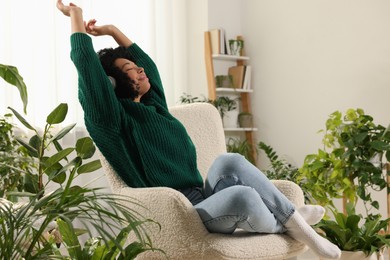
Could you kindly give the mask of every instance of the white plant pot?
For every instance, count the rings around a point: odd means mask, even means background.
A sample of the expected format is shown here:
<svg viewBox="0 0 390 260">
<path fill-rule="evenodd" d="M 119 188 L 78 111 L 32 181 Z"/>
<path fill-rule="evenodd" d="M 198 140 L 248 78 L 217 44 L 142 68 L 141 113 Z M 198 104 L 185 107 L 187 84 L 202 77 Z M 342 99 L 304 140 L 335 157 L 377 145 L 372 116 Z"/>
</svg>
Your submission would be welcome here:
<svg viewBox="0 0 390 260">
<path fill-rule="evenodd" d="M 233 110 L 225 112 L 223 119 L 223 126 L 226 128 L 237 128 L 238 126 L 238 117 L 239 111 L 237 110 Z"/>
<path fill-rule="evenodd" d="M 373 254 L 368 257 L 362 252 L 358 251 L 355 252 L 351 251 L 342 251 L 342 253 L 340 259 L 341 260 L 384 260 L 384 256 L 383 252 L 378 252 L 377 254 Z"/>
</svg>

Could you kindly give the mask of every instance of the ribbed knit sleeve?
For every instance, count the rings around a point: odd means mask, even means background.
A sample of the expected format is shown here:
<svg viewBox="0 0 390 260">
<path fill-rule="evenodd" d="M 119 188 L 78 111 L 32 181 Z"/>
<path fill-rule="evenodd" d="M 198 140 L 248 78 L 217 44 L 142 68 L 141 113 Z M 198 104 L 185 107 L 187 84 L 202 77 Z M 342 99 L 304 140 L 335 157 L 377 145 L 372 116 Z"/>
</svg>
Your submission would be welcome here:
<svg viewBox="0 0 390 260">
<path fill-rule="evenodd" d="M 117 99 L 112 86 L 105 72 L 102 67 L 97 55 L 93 47 L 91 38 L 87 34 L 81 33 L 75 33 L 71 35 L 71 58 L 78 72 L 79 90 L 79 99 L 85 114 L 85 116 L 97 124 L 108 125 L 115 129 L 119 130 L 121 117 L 120 115 L 123 111 Z"/>
</svg>

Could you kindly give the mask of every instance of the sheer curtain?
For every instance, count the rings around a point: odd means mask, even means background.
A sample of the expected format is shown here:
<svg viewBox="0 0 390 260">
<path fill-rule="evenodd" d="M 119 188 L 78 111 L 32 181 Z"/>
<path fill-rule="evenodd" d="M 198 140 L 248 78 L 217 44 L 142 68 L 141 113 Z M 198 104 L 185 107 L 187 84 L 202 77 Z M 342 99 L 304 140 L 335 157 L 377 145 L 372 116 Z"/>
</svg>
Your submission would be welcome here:
<svg viewBox="0 0 390 260">
<path fill-rule="evenodd" d="M 28 102 L 26 119 L 34 126 L 40 128 L 44 126 L 47 115 L 60 103 L 66 103 L 70 106 L 64 126 L 73 123 L 77 123 L 77 127 L 65 139 L 63 145 L 74 145 L 77 138 L 88 135 L 84 127 L 83 112 L 77 98 L 77 75 L 73 64 L 70 59 L 70 19 L 58 11 L 55 5 L 57 0 L 34 1 L 16 0 L 2 0 L 0 14 L 0 64 L 16 66 L 23 77 L 27 87 L 28 95 Z M 186 67 L 186 1 L 178 0 L 145 0 L 141 1 L 129 0 L 102 1 L 86 0 L 74 0 L 73 2 L 83 8 L 83 13 L 86 20 L 93 18 L 97 19 L 98 24 L 114 24 L 139 45 L 153 58 L 160 70 L 166 93 L 167 100 L 169 105 L 176 105 L 181 94 L 185 91 L 187 78 Z M 9 106 L 22 113 L 23 109 L 17 89 L 0 79 L 0 116 L 11 112 L 6 108 Z M 109 37 L 93 37 L 94 46 L 96 51 L 106 47 L 117 47 L 116 43 Z M 70 1 L 64 0 L 65 5 Z M 102 185 L 107 182 L 102 180 Z"/>
<path fill-rule="evenodd" d="M 68 103 L 69 110 L 66 123 L 77 122 L 77 126 L 83 126 L 83 113 L 77 99 L 77 78 L 76 71 L 70 59 L 70 20 L 56 9 L 56 0 L 35 1 L 15 0 L 5 0 L 1 2 L 0 17 L 0 63 L 16 66 L 23 77 L 27 86 L 29 103 L 26 116 L 32 124 L 40 126 L 44 125 L 47 114 L 60 103 Z M 179 100 L 179 96 L 185 91 L 187 73 L 186 72 L 186 1 L 176 0 L 145 0 L 141 1 L 127 0 L 104 1 L 82 0 L 74 0 L 75 4 L 82 6 L 85 19 L 96 18 L 99 24 L 114 24 L 139 45 L 153 58 L 159 67 L 165 88 L 168 104 L 173 105 Z M 9 105 L 22 113 L 22 106 L 17 89 L 0 80 L 0 115 L 10 111 L 6 109 Z M 105 47 L 115 47 L 116 43 L 109 37 L 93 37 L 94 46 L 96 51 Z M 65 5 L 70 2 L 64 0 Z"/>
</svg>

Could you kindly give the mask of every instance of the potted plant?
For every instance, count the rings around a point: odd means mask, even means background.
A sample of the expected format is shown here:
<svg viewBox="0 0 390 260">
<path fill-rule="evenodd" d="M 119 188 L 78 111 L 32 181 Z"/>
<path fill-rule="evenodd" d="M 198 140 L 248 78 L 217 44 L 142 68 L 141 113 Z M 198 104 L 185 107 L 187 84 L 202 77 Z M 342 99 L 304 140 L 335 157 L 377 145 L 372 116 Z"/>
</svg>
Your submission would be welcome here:
<svg viewBox="0 0 390 260">
<path fill-rule="evenodd" d="M 149 250 L 163 251 L 154 248 L 144 226 L 148 222 L 154 221 L 145 219 L 129 207 L 123 206 L 122 201 L 134 201 L 130 198 L 102 192 L 100 188 L 85 186 L 80 186 L 75 182 L 79 176 L 93 172 L 101 167 L 100 160 L 91 160 L 96 150 L 91 137 L 83 137 L 78 139 L 74 147 L 63 148 L 60 144 L 60 140 L 64 137 L 74 128 L 75 124 L 67 126 L 53 134 L 53 129 L 65 120 L 68 109 L 67 104 L 60 104 L 47 117 L 43 131 L 39 131 L 34 127 L 14 109 L 9 108 L 21 123 L 36 134 L 27 139 L 15 137 L 13 133 L 15 126 L 8 122 L 10 114 L 0 119 L 0 149 L 1 153 L 0 164 L 1 181 L 0 190 L 1 195 L 0 200 L 0 259 L 134 259 L 137 255 Z M 85 243 L 81 243 L 79 236 L 84 234 L 88 238 Z M 129 234 L 135 234 L 134 242 L 128 243 Z M 20 80 L 16 82 L 9 80 L 11 84 L 20 84 Z M 17 78 L 21 79 L 16 70 Z"/>
<path fill-rule="evenodd" d="M 216 83 L 216 87 L 219 88 L 233 88 L 233 79 L 231 75 L 218 75 L 215 77 Z"/>
<path fill-rule="evenodd" d="M 345 220 L 358 222 L 363 219 L 365 223 L 355 223 L 348 226 L 356 234 L 362 234 L 369 228 L 378 232 L 390 219 L 380 220 L 380 214 L 373 214 L 372 210 L 379 209 L 379 203 L 371 197 L 371 190 L 379 191 L 387 188 L 386 175 L 383 170 L 383 163 L 390 160 L 390 136 L 389 129 L 373 122 L 373 117 L 364 113 L 363 109 L 348 109 L 344 115 L 340 111 L 336 111 L 330 115 L 326 122 L 323 139 L 324 149 L 318 149 L 318 153 L 307 155 L 304 160 L 303 166 L 299 169 L 300 179 L 303 183 L 302 187 L 305 191 L 310 193 L 315 202 L 331 209 L 337 222 L 322 222 L 319 227 L 329 239 L 334 233 L 329 233 L 326 227 L 332 227 L 330 232 L 335 232 L 338 225 L 337 235 L 350 236 L 347 229 L 341 225 Z M 389 244 L 389 237 L 385 234 L 375 232 L 375 238 L 382 241 L 381 248 L 377 248 L 373 251 L 368 251 L 358 243 L 354 243 L 352 248 L 349 240 L 339 240 L 335 243 L 343 250 L 352 251 L 362 251 L 367 254 L 380 253 L 383 248 Z M 346 219 L 341 218 L 339 213 L 333 202 L 333 198 L 344 198 L 344 212 Z M 352 210 L 347 210 L 348 206 L 355 209 L 358 199 L 363 202 L 366 218 L 361 217 Z"/>
<path fill-rule="evenodd" d="M 231 54 L 232 55 L 236 56 L 240 56 L 242 55 L 242 51 L 244 47 L 244 41 L 240 39 L 231 39 L 228 41 Z"/>
<path fill-rule="evenodd" d="M 218 96 L 213 102 L 214 106 L 217 108 L 221 115 L 223 122 L 224 127 L 227 128 L 236 128 L 238 124 L 238 116 L 239 112 L 238 109 L 238 104 L 237 102 L 238 98 L 233 99 L 227 96 Z"/>
<path fill-rule="evenodd" d="M 253 128 L 253 115 L 251 113 L 247 112 L 241 112 L 238 114 L 238 118 L 239 126 L 243 128 Z"/>
<path fill-rule="evenodd" d="M 186 104 L 197 102 L 206 102 L 210 103 L 215 106 L 218 110 L 222 118 L 224 127 L 228 128 L 229 127 L 236 128 L 238 123 L 238 102 L 239 98 L 231 98 L 227 96 L 219 96 L 214 100 L 210 100 L 204 97 L 201 99 L 198 97 L 194 97 L 188 94 L 183 94 L 180 98 L 180 102 Z"/>
<path fill-rule="evenodd" d="M 346 214 L 334 211 L 333 210 L 334 220 L 326 219 L 321 220 L 315 227 L 318 229 L 321 234 L 333 243 L 339 246 L 342 251 L 342 255 L 341 259 L 345 260 L 348 259 L 352 260 L 356 259 L 379 260 L 384 260 L 383 252 L 386 247 L 390 246 L 390 234 L 387 234 L 387 230 L 389 219 L 381 219 L 381 215 L 377 214 L 373 215 L 369 215 L 364 218 L 361 214 L 356 214 L 354 205 L 349 203 L 346 210 Z"/>
</svg>

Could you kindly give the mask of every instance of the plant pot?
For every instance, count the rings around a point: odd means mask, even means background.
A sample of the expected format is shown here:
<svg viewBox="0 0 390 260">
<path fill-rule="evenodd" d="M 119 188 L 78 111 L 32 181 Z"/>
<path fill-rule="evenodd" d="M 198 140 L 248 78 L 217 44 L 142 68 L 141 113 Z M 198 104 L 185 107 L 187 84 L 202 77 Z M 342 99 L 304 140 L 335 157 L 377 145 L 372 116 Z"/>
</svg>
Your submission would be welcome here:
<svg viewBox="0 0 390 260">
<path fill-rule="evenodd" d="M 377 252 L 375 255 L 375 253 L 367 257 L 364 252 L 358 251 L 342 251 L 341 257 L 338 259 L 343 260 L 384 260 L 384 256 L 383 251 Z"/>
<path fill-rule="evenodd" d="M 239 126 L 243 128 L 253 128 L 253 118 L 252 114 L 244 113 L 242 113 L 238 115 L 238 118 Z"/>
<path fill-rule="evenodd" d="M 237 128 L 238 124 L 238 114 L 239 114 L 238 110 L 232 110 L 224 113 L 223 120 L 223 126 L 226 128 Z"/>
<path fill-rule="evenodd" d="M 231 53 L 231 55 L 238 56 L 240 56 L 244 45 L 244 41 L 242 40 L 236 40 L 232 39 L 230 40 L 229 41 L 229 46 Z"/>
<path fill-rule="evenodd" d="M 233 86 L 233 80 L 231 76 L 229 75 L 218 75 L 214 78 L 216 78 L 216 87 L 219 88 L 232 88 Z"/>
</svg>

